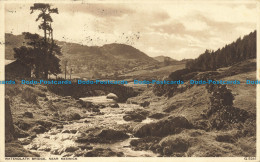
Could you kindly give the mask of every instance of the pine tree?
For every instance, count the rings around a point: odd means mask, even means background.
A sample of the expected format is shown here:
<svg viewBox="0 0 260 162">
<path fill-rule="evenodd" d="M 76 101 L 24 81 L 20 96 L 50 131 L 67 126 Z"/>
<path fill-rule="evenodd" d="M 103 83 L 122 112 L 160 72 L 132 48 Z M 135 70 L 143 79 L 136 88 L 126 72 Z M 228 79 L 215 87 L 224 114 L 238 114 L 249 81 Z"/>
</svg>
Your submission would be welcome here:
<svg viewBox="0 0 260 162">
<path fill-rule="evenodd" d="M 186 63 L 186 68 L 198 71 L 216 70 L 216 68 L 219 68 L 228 66 L 233 65 L 233 64 L 247 59 L 256 58 L 256 30 L 248 35 L 244 36 L 244 38 L 243 39 L 239 38 L 234 42 L 214 52 L 214 51 L 207 50 L 197 58 Z"/>
<path fill-rule="evenodd" d="M 53 28 L 50 26 L 53 21 L 50 15 L 52 13 L 59 13 L 57 8 L 52 9 L 49 4 L 36 3 L 30 8 L 32 13 L 37 10 L 41 12 L 36 20 L 37 21 L 41 19 L 42 23 L 39 25 L 39 29 L 42 29 L 44 32 L 44 38 L 39 35 L 26 32 L 23 33 L 24 37 L 27 41 L 27 46 L 23 46 L 19 48 L 14 48 L 15 55 L 14 55 L 17 59 L 26 64 L 32 68 L 37 79 L 41 77 L 46 79 L 48 78 L 48 74 L 52 74 L 56 75 L 61 72 L 59 63 L 60 61 L 57 55 L 62 55 L 61 49 L 55 42 L 53 38 Z"/>
<path fill-rule="evenodd" d="M 38 27 L 43 30 L 44 34 L 44 49 L 43 49 L 46 56 L 44 60 L 45 63 L 44 68 L 44 78 L 48 78 L 48 75 L 52 66 L 51 64 L 54 61 L 50 60 L 55 58 L 52 56 L 54 51 L 54 46 L 58 47 L 56 46 L 58 45 L 54 45 L 53 34 L 53 29 L 51 25 L 51 24 L 53 21 L 51 14 L 55 13 L 58 14 L 58 9 L 56 8 L 51 8 L 50 4 L 39 3 L 35 3 L 30 9 L 31 10 L 31 14 L 37 11 L 41 12 L 40 13 L 37 18 L 36 21 L 42 20 L 42 21 Z M 59 61 L 56 58 L 55 59 L 55 60 Z M 59 51 L 58 53 L 60 53 Z"/>
</svg>

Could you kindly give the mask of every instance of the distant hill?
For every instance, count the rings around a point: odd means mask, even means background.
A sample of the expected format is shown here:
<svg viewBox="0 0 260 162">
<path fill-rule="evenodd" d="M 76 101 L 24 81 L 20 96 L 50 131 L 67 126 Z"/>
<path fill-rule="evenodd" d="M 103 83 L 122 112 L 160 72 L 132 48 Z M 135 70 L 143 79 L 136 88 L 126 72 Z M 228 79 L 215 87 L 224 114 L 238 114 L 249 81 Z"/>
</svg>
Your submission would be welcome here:
<svg viewBox="0 0 260 162">
<path fill-rule="evenodd" d="M 5 35 L 5 59 L 9 60 L 13 60 L 14 58 L 14 53 L 13 48 L 22 46 L 23 45 L 26 43 L 24 39 L 23 35 L 15 35 L 7 33 Z"/>
<path fill-rule="evenodd" d="M 158 62 L 141 51 L 131 46 L 123 44 L 115 44 L 117 43 L 102 45 L 104 46 L 87 46 L 74 43 L 63 42 L 61 41 L 57 41 L 57 44 L 61 46 L 62 50 L 63 56 L 60 57 L 62 65 L 65 60 L 68 60 L 69 69 L 72 68 L 73 74 L 81 74 L 81 78 L 83 76 L 89 77 L 95 75 L 98 77 L 101 75 L 111 75 L 115 73 L 119 73 L 125 71 L 131 70 L 138 67 L 138 69 L 146 68 L 153 65 L 157 64 Z M 6 42 L 6 46 L 5 59 L 14 59 L 13 54 L 13 48 L 23 46 L 21 45 L 26 45 L 26 40 L 24 40 L 23 35 L 15 35 L 7 33 L 5 35 Z"/>
<path fill-rule="evenodd" d="M 157 56 L 152 58 L 156 60 L 159 62 L 164 62 L 166 58 L 167 59 L 170 61 L 177 61 L 177 60 L 170 58 L 172 57 L 162 56 Z"/>
</svg>

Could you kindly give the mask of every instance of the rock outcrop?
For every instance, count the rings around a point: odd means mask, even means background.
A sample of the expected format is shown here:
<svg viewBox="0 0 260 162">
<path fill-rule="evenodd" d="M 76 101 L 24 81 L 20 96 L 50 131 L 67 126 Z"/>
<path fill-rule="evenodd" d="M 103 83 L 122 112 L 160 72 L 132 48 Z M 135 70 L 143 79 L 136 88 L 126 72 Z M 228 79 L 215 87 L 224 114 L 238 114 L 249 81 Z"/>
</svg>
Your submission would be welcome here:
<svg viewBox="0 0 260 162">
<path fill-rule="evenodd" d="M 99 137 L 106 140 L 121 140 L 129 138 L 129 136 L 121 131 L 118 131 L 110 129 L 105 129 L 107 130 L 103 130 L 98 134 L 98 138 Z"/>
<path fill-rule="evenodd" d="M 172 117 L 168 117 L 168 119 L 164 119 L 157 122 L 152 123 L 144 125 L 137 129 L 134 134 L 137 137 L 155 136 L 159 137 L 163 137 L 171 134 L 175 134 L 179 133 L 184 129 L 188 129 L 193 127 L 185 117 L 179 116 L 175 117 L 171 116 Z"/>
</svg>

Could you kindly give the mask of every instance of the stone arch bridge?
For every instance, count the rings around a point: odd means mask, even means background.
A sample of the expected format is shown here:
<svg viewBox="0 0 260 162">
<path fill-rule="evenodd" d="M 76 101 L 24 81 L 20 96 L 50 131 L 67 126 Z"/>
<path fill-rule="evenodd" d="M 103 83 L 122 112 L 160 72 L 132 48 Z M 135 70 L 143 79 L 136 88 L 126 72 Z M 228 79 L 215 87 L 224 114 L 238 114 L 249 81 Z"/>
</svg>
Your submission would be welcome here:
<svg viewBox="0 0 260 162">
<path fill-rule="evenodd" d="M 65 84 L 59 85 L 48 85 L 48 89 L 52 92 L 58 95 L 65 96 L 71 96 L 77 99 L 82 97 L 86 97 L 93 96 L 95 90 L 101 90 L 105 92 L 110 92 L 116 94 L 118 97 L 118 101 L 121 102 L 125 102 L 128 98 L 136 96 L 139 93 L 132 88 L 133 87 L 128 87 L 123 85 L 117 84 L 77 84 L 77 82 L 72 82 L 72 84 L 64 85 Z"/>
</svg>

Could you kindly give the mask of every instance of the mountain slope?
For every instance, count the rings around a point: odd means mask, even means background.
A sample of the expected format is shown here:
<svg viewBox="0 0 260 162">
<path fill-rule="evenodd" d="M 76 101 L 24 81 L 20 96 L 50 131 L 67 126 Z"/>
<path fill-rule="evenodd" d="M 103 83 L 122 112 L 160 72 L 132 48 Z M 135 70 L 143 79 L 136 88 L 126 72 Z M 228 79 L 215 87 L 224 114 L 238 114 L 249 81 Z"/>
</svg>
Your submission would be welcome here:
<svg viewBox="0 0 260 162">
<path fill-rule="evenodd" d="M 57 41 L 57 44 L 61 46 L 62 50 L 63 56 L 60 57 L 62 66 L 67 59 L 69 68 L 71 68 L 74 74 L 81 74 L 80 77 L 90 77 L 94 76 L 98 77 L 101 75 L 112 75 L 116 72 L 119 73 L 125 71 L 131 70 L 134 68 L 138 67 L 140 68 L 149 66 L 159 63 L 155 60 L 139 50 L 131 46 L 123 44 L 115 44 L 117 43 L 102 45 L 104 46 L 87 46 L 74 43 L 69 43 L 65 42 Z M 6 59 L 14 59 L 13 54 L 13 48 L 22 46 L 27 44 L 22 35 L 14 35 L 7 33 L 5 34 L 6 44 L 6 51 L 5 53 Z"/>
</svg>

